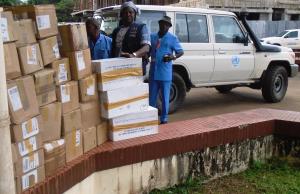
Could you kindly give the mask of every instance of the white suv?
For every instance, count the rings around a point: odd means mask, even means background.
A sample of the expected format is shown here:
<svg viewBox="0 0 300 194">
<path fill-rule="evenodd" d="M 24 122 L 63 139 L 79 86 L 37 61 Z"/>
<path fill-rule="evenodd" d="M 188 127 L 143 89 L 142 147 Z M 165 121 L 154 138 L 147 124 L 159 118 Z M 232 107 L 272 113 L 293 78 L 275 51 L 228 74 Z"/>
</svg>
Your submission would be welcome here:
<svg viewBox="0 0 300 194">
<path fill-rule="evenodd" d="M 298 65 L 295 64 L 295 55 L 291 48 L 262 44 L 252 31 L 246 21 L 242 19 L 239 21 L 235 13 L 207 9 L 189 8 L 165 6 L 138 5 L 140 12 L 136 20 L 146 23 L 151 32 L 158 32 L 158 21 L 163 15 L 167 15 L 172 18 L 173 26 L 170 31 L 177 35 L 184 49 L 185 55 L 174 62 L 173 71 L 173 81 L 170 100 L 170 112 L 173 112 L 180 107 L 185 99 L 186 94 L 191 88 L 200 87 L 215 87 L 220 93 L 226 93 L 239 86 L 248 86 L 254 89 L 261 89 L 264 99 L 268 102 L 279 102 L 284 98 L 288 85 L 288 77 L 292 77 L 296 75 L 298 71 Z M 118 24 L 120 6 L 112 6 L 97 10 L 94 15 L 95 17 L 100 15 L 103 19 L 102 28 L 109 35 Z"/>
<path fill-rule="evenodd" d="M 291 30 L 286 30 L 278 34 L 277 36 L 271 37 L 262 38 L 261 41 L 262 42 L 267 44 L 271 44 L 275 45 L 288 47 L 294 49 L 300 49 L 300 29 L 289 29 Z"/>
</svg>

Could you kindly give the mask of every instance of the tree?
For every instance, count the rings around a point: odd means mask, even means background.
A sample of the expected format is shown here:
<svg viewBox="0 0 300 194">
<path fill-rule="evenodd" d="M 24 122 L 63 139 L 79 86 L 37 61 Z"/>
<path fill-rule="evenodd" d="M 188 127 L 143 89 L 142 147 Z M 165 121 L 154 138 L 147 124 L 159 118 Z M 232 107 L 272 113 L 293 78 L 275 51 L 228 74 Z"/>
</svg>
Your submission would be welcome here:
<svg viewBox="0 0 300 194">
<path fill-rule="evenodd" d="M 72 0 L 60 0 L 56 5 L 56 11 L 59 23 L 60 22 L 69 22 L 73 20 L 73 17 L 72 19 L 71 14 L 73 11 L 74 5 L 74 1 Z"/>
<path fill-rule="evenodd" d="M 21 1 L 19 0 L 1 0 L 0 2 L 0 6 L 5 6 L 3 7 L 8 6 L 12 6 L 21 4 Z"/>
</svg>

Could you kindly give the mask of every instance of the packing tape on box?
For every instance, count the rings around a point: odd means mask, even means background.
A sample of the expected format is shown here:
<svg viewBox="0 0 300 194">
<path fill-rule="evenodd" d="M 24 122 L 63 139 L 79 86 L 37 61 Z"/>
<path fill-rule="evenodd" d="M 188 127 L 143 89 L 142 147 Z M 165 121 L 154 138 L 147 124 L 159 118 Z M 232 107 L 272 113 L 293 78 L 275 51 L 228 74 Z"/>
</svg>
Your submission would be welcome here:
<svg viewBox="0 0 300 194">
<path fill-rule="evenodd" d="M 137 123 L 129 124 L 125 125 L 113 126 L 110 125 L 110 130 L 115 131 L 120 131 L 131 128 L 135 128 L 147 126 L 158 125 L 158 121 L 156 120 L 152 120 L 154 121 L 149 121 Z"/>
<path fill-rule="evenodd" d="M 17 85 L 19 92 L 19 94 L 21 99 L 22 107 L 23 105 L 23 110 L 28 110 L 30 108 L 29 105 L 29 101 L 27 97 L 24 84 L 21 80 L 17 80 Z"/>
<path fill-rule="evenodd" d="M 104 102 L 103 105 L 105 109 L 105 110 L 109 110 L 114 109 L 118 107 L 120 107 L 124 105 L 129 104 L 129 103 L 141 100 L 146 99 L 148 98 L 148 94 L 144 94 L 144 95 L 133 98 L 128 99 L 121 101 L 113 103 L 110 103 Z"/>
<path fill-rule="evenodd" d="M 52 84 L 49 84 L 39 87 L 36 88 L 36 95 L 40 95 L 46 93 L 48 93 L 53 91 L 57 88 L 56 87 L 54 83 L 50 83 Z"/>
<path fill-rule="evenodd" d="M 141 68 L 129 68 L 127 69 L 120 69 L 104 73 L 100 74 L 99 72 L 98 77 L 98 82 L 101 83 L 109 82 L 109 81 L 130 76 L 141 76 L 143 75 L 142 70 Z"/>
<path fill-rule="evenodd" d="M 40 112 L 44 122 L 47 122 L 49 119 L 49 108 L 46 106 L 42 108 L 40 108 Z"/>
<path fill-rule="evenodd" d="M 93 76 L 89 77 L 88 77 L 85 83 L 86 83 L 86 93 L 85 95 L 91 96 L 95 95 L 96 87 L 95 89 L 96 84 L 95 86 L 95 80 Z"/>
</svg>

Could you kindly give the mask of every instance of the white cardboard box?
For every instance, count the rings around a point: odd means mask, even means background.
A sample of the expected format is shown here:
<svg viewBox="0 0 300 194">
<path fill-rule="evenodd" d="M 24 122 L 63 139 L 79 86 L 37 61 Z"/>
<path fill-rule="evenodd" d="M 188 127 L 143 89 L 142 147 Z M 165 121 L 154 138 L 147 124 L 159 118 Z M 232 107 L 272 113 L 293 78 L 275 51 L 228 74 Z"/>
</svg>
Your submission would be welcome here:
<svg viewBox="0 0 300 194">
<path fill-rule="evenodd" d="M 111 58 L 113 59 L 108 59 L 96 60 L 92 61 L 93 70 L 97 73 L 98 87 L 99 91 L 105 91 L 112 90 L 125 87 L 139 84 L 143 83 L 142 66 L 142 58 Z"/>
<path fill-rule="evenodd" d="M 145 110 L 148 108 L 149 104 L 149 89 L 148 84 L 144 83 L 140 83 L 142 84 L 132 86 L 130 87 L 126 87 L 115 90 L 102 92 L 100 95 L 101 109 L 101 116 L 104 118 L 108 119 L 128 114 Z"/>
<path fill-rule="evenodd" d="M 150 106 L 149 105 L 148 109 L 141 112 L 138 112 L 118 117 L 109 120 L 109 136 L 112 141 L 116 141 L 128 139 L 138 137 L 155 134 L 158 133 L 158 111 L 157 109 Z"/>
</svg>

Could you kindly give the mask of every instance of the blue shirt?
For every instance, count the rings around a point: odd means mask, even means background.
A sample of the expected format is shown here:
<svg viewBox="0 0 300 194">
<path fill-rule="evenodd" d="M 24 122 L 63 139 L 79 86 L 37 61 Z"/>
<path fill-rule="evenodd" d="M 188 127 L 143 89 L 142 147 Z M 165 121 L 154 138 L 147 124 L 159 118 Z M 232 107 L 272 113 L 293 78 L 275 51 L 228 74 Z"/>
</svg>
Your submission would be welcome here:
<svg viewBox="0 0 300 194">
<path fill-rule="evenodd" d="M 160 39 L 157 32 L 152 34 L 151 35 L 151 46 L 152 44 L 151 53 L 151 58 L 150 75 L 150 79 L 158 80 L 163 81 L 171 81 L 172 79 L 172 61 L 168 62 L 163 62 L 163 57 L 166 55 L 173 55 L 174 51 L 177 54 L 183 52 L 183 50 L 179 42 L 178 38 L 174 35 L 168 32 Z"/>
<path fill-rule="evenodd" d="M 89 41 L 89 45 L 91 53 L 92 60 L 103 59 L 110 58 L 111 56 L 112 39 L 102 34 L 99 34 L 99 36 L 95 44 L 90 38 Z"/>
</svg>

